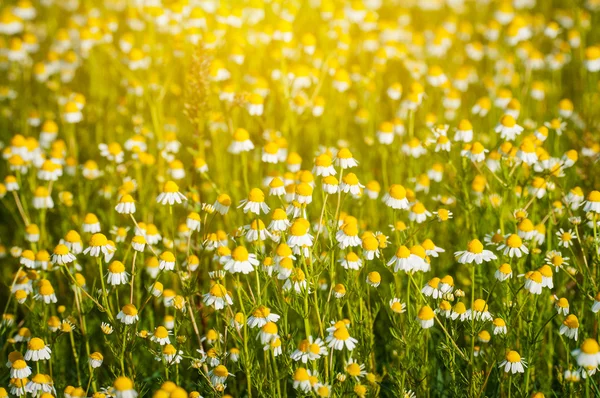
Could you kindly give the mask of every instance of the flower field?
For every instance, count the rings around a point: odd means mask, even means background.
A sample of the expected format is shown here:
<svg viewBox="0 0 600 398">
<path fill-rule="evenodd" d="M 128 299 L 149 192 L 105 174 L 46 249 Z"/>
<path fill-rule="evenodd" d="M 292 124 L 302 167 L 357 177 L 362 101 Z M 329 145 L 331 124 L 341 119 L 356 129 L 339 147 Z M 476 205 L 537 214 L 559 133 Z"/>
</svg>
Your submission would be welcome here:
<svg viewBox="0 0 600 398">
<path fill-rule="evenodd" d="M 102 0 L 3 0 L 0 9 L 0 397 L 159 397 L 600 397 L 599 345 L 600 285 L 600 0 L 489 0 Z"/>
</svg>

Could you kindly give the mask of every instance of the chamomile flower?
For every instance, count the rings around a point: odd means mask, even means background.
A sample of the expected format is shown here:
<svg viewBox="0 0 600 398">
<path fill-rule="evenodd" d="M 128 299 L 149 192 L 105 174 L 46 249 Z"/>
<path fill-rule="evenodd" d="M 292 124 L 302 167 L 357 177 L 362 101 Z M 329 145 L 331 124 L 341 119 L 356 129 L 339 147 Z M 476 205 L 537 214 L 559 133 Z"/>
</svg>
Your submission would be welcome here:
<svg viewBox="0 0 600 398">
<path fill-rule="evenodd" d="M 342 350 L 345 348 L 350 351 L 354 349 L 358 342 L 358 340 L 350 336 L 348 329 L 345 323 L 339 325 L 336 323 L 334 327 L 328 329 L 329 333 L 326 339 L 328 346 L 329 347 L 336 350 Z"/>
<path fill-rule="evenodd" d="M 134 304 L 127 304 L 122 307 L 121 311 L 117 314 L 116 318 L 120 320 L 123 324 L 128 325 L 133 324 L 139 320 L 138 311 Z"/>
<path fill-rule="evenodd" d="M 562 228 L 560 228 L 556 233 L 556 235 L 559 239 L 559 243 L 558 241 L 559 246 L 566 248 L 573 246 L 573 240 L 577 240 L 577 236 L 574 234 L 572 230 L 568 230 L 566 231 Z"/>
<path fill-rule="evenodd" d="M 98 257 L 102 255 L 108 256 L 113 253 L 116 249 L 106 237 L 106 236 L 101 233 L 94 233 L 91 237 L 89 242 L 89 246 L 83 251 L 83 254 L 87 254 L 93 257 Z"/>
<path fill-rule="evenodd" d="M 343 259 L 339 259 L 338 261 L 344 269 L 359 270 L 362 266 L 362 261 L 356 253 L 352 252 L 348 252 Z"/>
<path fill-rule="evenodd" d="M 585 212 L 593 212 L 597 214 L 600 214 L 600 191 L 598 191 L 594 190 L 589 193 L 587 199 L 584 203 L 583 210 Z"/>
<path fill-rule="evenodd" d="M 33 361 L 35 362 L 40 361 L 49 360 L 52 352 L 49 346 L 40 338 L 35 337 L 30 339 L 27 345 L 27 350 L 24 356 L 24 361 Z"/>
<path fill-rule="evenodd" d="M 175 256 L 172 252 L 168 251 L 165 251 L 159 255 L 159 270 L 170 271 L 174 271 L 175 269 L 176 260 Z"/>
<path fill-rule="evenodd" d="M 219 283 L 214 283 L 211 287 L 208 293 L 203 295 L 203 301 L 205 305 L 214 307 L 215 310 L 222 310 L 225 306 L 232 305 L 233 301 L 229 295 L 227 291 L 223 285 Z"/>
<path fill-rule="evenodd" d="M 529 253 L 529 251 L 523 243 L 521 238 L 516 234 L 511 234 L 506 238 L 505 243 L 498 246 L 498 250 L 503 252 L 504 255 L 508 255 L 510 258 L 514 257 L 519 258 Z"/>
<path fill-rule="evenodd" d="M 116 286 L 128 283 L 129 279 L 129 274 L 125 271 L 125 267 L 123 263 L 119 261 L 114 261 L 109 264 L 108 268 L 107 279 L 107 283 L 110 285 Z"/>
<path fill-rule="evenodd" d="M 121 197 L 118 204 L 116 205 L 115 209 L 118 213 L 123 214 L 134 214 L 136 210 L 136 207 L 135 202 L 132 196 L 128 194 L 126 194 Z"/>
<path fill-rule="evenodd" d="M 187 199 L 179 190 L 179 186 L 175 182 L 171 181 L 167 181 L 163 186 L 162 192 L 157 196 L 156 201 L 163 205 L 169 205 L 180 204 Z"/>
<path fill-rule="evenodd" d="M 500 134 L 501 138 L 509 141 L 513 141 L 524 129 L 519 125 L 516 122 L 515 118 L 511 115 L 505 114 L 501 119 L 495 129 L 496 133 Z"/>
<path fill-rule="evenodd" d="M 404 313 L 406 310 L 406 304 L 402 302 L 399 298 L 394 298 L 389 301 L 390 310 L 391 309 L 394 313 L 401 314 L 399 313 Z"/>
<path fill-rule="evenodd" d="M 477 264 L 482 264 L 484 261 L 487 262 L 498 259 L 491 251 L 485 249 L 482 243 L 477 239 L 472 239 L 467 245 L 467 250 L 455 252 L 454 255 L 457 259 L 459 263 L 466 264 L 470 264 L 474 262 Z"/>
<path fill-rule="evenodd" d="M 514 374 L 519 373 L 523 373 L 525 372 L 524 368 L 527 366 L 524 360 L 517 351 L 511 350 L 506 353 L 504 361 L 501 361 L 498 367 L 504 370 L 505 373 L 510 373 Z"/>
<path fill-rule="evenodd" d="M 421 307 L 417 315 L 416 319 L 420 324 L 423 329 L 427 329 L 432 327 L 434 325 L 435 319 L 435 314 L 433 310 L 428 305 L 424 305 L 426 306 Z"/>
<path fill-rule="evenodd" d="M 481 299 L 476 299 L 473 304 L 473 308 L 467 311 L 467 317 L 473 320 L 492 321 L 493 317 L 488 310 L 488 306 L 485 300 Z"/>
<path fill-rule="evenodd" d="M 397 184 L 393 184 L 383 198 L 383 202 L 389 207 L 393 209 L 400 209 L 407 210 L 409 207 L 409 202 L 407 198 L 407 194 L 406 189 L 402 186 Z"/>
<path fill-rule="evenodd" d="M 262 328 L 266 323 L 271 322 L 277 322 L 280 318 L 280 316 L 271 312 L 270 308 L 261 305 L 253 311 L 252 315 L 248 318 L 247 323 L 250 328 Z"/>
<path fill-rule="evenodd" d="M 554 305 L 555 309 L 559 315 L 563 315 L 565 316 L 569 314 L 569 303 L 567 299 L 563 297 L 559 299 L 557 296 L 554 296 L 554 301 L 555 299 Z"/>
<path fill-rule="evenodd" d="M 250 212 L 260 216 L 261 212 L 265 214 L 269 212 L 270 210 L 269 206 L 265 202 L 265 197 L 264 193 L 261 189 L 257 188 L 253 188 L 250 192 L 247 199 L 241 200 L 238 208 L 243 208 L 244 213 Z"/>
<path fill-rule="evenodd" d="M 524 288 L 533 294 L 541 294 L 543 286 L 542 285 L 543 278 L 542 274 L 538 271 L 530 271 L 525 274 L 525 283 Z"/>
<path fill-rule="evenodd" d="M 335 161 L 335 164 L 343 169 L 346 169 L 358 166 L 358 162 L 354 159 L 352 154 L 349 149 L 345 148 L 341 148 L 337 153 Z"/>
<path fill-rule="evenodd" d="M 352 358 L 349 358 L 346 363 L 344 369 L 347 374 L 351 377 L 358 381 L 367 374 L 365 365 L 358 362 Z"/>
<path fill-rule="evenodd" d="M 577 364 L 582 367 L 586 369 L 594 369 L 600 366 L 600 346 L 596 340 L 590 338 L 586 338 L 583 342 L 579 348 L 572 351 L 571 353 L 576 359 Z"/>
<path fill-rule="evenodd" d="M 99 352 L 94 352 L 89 355 L 88 360 L 89 365 L 93 368 L 99 368 L 102 364 L 104 359 L 103 355 Z"/>
<path fill-rule="evenodd" d="M 249 134 L 247 130 L 242 128 L 235 129 L 233 136 L 233 140 L 228 148 L 228 152 L 235 154 L 239 154 L 243 152 L 248 152 L 254 149 L 254 145 L 250 139 Z"/>
<path fill-rule="evenodd" d="M 222 215 L 224 215 L 228 212 L 232 202 L 230 196 L 226 194 L 220 194 L 217 198 L 213 206 L 217 212 L 218 212 Z"/>
<path fill-rule="evenodd" d="M 594 299 L 593 305 L 592 305 L 591 309 L 593 313 L 598 313 L 599 310 L 600 312 L 600 292 L 598 293 L 597 293 Z"/>
<path fill-rule="evenodd" d="M 13 378 L 21 379 L 29 377 L 32 373 L 31 369 L 23 359 L 17 359 L 6 365 L 10 368 L 10 377 Z"/>
<path fill-rule="evenodd" d="M 506 323 L 503 319 L 499 318 L 495 318 L 492 323 L 493 323 L 493 334 L 496 335 L 505 335 L 507 334 L 507 330 Z"/>
<path fill-rule="evenodd" d="M 305 364 L 309 361 L 313 361 L 318 359 L 327 354 L 327 350 L 323 341 L 319 338 L 315 339 L 311 336 L 307 337 L 309 338 L 303 340 L 299 343 L 297 348 L 290 356 L 291 359 L 297 362 L 300 361 Z"/>
<path fill-rule="evenodd" d="M 577 317 L 573 314 L 569 314 L 563 322 L 561 326 L 559 331 L 560 335 L 564 335 L 568 338 L 572 339 L 576 341 L 578 340 L 578 336 L 579 322 Z"/>
<path fill-rule="evenodd" d="M 113 388 L 114 392 L 116 398 L 137 398 L 138 394 L 134 387 L 133 381 L 127 377 L 123 376 L 118 376 L 115 380 L 113 384 Z"/>
</svg>

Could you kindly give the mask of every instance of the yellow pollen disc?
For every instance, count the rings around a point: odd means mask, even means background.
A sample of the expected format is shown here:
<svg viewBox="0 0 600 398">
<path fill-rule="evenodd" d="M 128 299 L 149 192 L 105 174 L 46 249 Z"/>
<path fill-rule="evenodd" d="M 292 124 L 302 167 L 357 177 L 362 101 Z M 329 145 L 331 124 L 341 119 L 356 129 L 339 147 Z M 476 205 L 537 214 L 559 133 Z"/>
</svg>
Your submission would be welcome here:
<svg viewBox="0 0 600 398">
<path fill-rule="evenodd" d="M 434 313 L 432 309 L 427 305 L 421 307 L 418 314 L 418 318 L 422 320 L 430 320 L 434 318 Z"/>
<path fill-rule="evenodd" d="M 263 203 L 265 198 L 264 193 L 261 189 L 257 188 L 253 188 L 250 192 L 248 197 L 248 201 L 258 203 Z"/>
<path fill-rule="evenodd" d="M 483 244 L 477 239 L 474 239 L 469 242 L 467 246 L 467 250 L 472 253 L 477 254 L 482 253 L 484 248 Z"/>
<path fill-rule="evenodd" d="M 596 354 L 600 351 L 600 347 L 597 341 L 593 339 L 588 338 L 582 343 L 581 347 L 581 351 L 587 354 Z"/>
<path fill-rule="evenodd" d="M 519 353 L 517 351 L 511 350 L 506 355 L 506 360 L 511 363 L 516 363 L 521 361 L 521 357 Z"/>
<path fill-rule="evenodd" d="M 123 314 L 130 316 L 134 316 L 138 314 L 137 308 L 132 304 L 127 304 L 122 307 Z"/>
<path fill-rule="evenodd" d="M 112 273 L 121 273 L 125 271 L 125 267 L 123 263 L 119 261 L 114 261 L 109 265 L 108 270 Z"/>
<path fill-rule="evenodd" d="M 125 391 L 132 390 L 133 388 L 133 382 L 129 378 L 122 376 L 120 376 L 114 381 L 113 386 L 117 391 Z"/>
<path fill-rule="evenodd" d="M 43 349 L 45 346 L 45 344 L 43 340 L 39 338 L 35 337 L 31 339 L 28 344 L 28 349 L 36 351 L 39 350 Z"/>
<path fill-rule="evenodd" d="M 104 234 L 98 233 L 94 233 L 96 234 L 93 234 L 89 242 L 90 247 L 91 246 L 104 246 L 108 244 L 108 240 Z"/>
<path fill-rule="evenodd" d="M 511 247 L 512 248 L 519 248 L 522 246 L 522 242 L 521 238 L 517 235 L 516 234 L 512 234 L 507 238 L 506 242 L 507 246 Z"/>
<path fill-rule="evenodd" d="M 411 252 L 410 251 L 406 246 L 400 246 L 397 250 L 395 255 L 396 255 L 397 258 L 404 259 L 410 257 Z"/>
<path fill-rule="evenodd" d="M 335 339 L 344 341 L 348 339 L 350 336 L 348 331 L 346 327 L 344 326 L 339 328 L 338 328 L 334 331 L 333 335 L 335 338 Z"/>
<path fill-rule="evenodd" d="M 233 250 L 232 254 L 232 258 L 236 261 L 247 261 L 249 257 L 249 254 L 247 249 L 246 248 L 242 246 L 238 246 Z"/>
<path fill-rule="evenodd" d="M 403 186 L 395 184 L 390 187 L 389 191 L 389 195 L 394 199 L 401 200 L 406 198 L 406 190 Z"/>
<path fill-rule="evenodd" d="M 179 187 L 178 186 L 175 182 L 171 181 L 167 181 L 164 185 L 163 190 L 164 193 L 174 193 L 179 191 Z"/>
</svg>

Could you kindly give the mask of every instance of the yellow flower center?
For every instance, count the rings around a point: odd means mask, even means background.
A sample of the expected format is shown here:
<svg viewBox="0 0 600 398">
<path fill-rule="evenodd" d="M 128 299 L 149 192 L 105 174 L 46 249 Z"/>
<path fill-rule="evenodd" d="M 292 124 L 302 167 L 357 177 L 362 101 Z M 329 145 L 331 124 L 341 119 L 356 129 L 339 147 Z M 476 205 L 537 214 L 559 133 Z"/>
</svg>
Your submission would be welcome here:
<svg viewBox="0 0 600 398">
<path fill-rule="evenodd" d="M 474 239 L 469 242 L 467 246 L 467 250 L 472 253 L 477 254 L 482 253 L 484 248 L 483 244 L 477 239 Z"/>
</svg>

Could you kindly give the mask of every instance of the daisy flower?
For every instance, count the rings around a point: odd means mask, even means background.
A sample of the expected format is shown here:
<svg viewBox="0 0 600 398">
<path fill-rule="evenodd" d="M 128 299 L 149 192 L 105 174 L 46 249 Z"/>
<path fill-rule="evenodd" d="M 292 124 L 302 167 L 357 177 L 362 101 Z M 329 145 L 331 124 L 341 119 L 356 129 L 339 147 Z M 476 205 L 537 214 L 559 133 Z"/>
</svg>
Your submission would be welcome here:
<svg viewBox="0 0 600 398">
<path fill-rule="evenodd" d="M 506 113 L 501 119 L 495 129 L 495 132 L 500 134 L 501 138 L 509 141 L 513 141 L 524 129 L 516 123 L 516 121 L 514 117 Z"/>
<path fill-rule="evenodd" d="M 349 332 L 345 324 L 328 329 L 329 333 L 326 339 L 327 344 L 328 342 L 328 347 L 332 348 L 336 350 L 342 350 L 345 348 L 352 352 L 358 342 L 358 340 L 350 336 Z"/>
<path fill-rule="evenodd" d="M 597 368 L 600 364 L 600 346 L 596 340 L 589 338 L 584 340 L 580 347 L 580 348 L 573 350 L 571 353 L 576 359 L 577 364 L 582 367 L 588 369 L 593 369 Z"/>
<path fill-rule="evenodd" d="M 506 335 L 507 333 L 507 329 L 506 324 L 504 320 L 500 318 L 495 318 L 493 321 L 493 334 L 496 335 Z"/>
<path fill-rule="evenodd" d="M 525 289 L 529 291 L 530 293 L 535 294 L 541 294 L 543 286 L 542 285 L 542 278 L 543 280 L 542 274 L 538 271 L 530 271 L 525 274 Z"/>
<path fill-rule="evenodd" d="M 83 252 L 83 254 L 88 254 L 93 257 L 98 257 L 103 254 L 106 256 L 114 252 L 116 249 L 105 236 L 101 233 L 94 233 L 90 239 L 89 245 Z"/>
<path fill-rule="evenodd" d="M 584 203 L 583 211 L 586 212 L 593 212 L 599 214 L 600 214 L 600 191 L 598 191 L 594 190 L 589 193 L 587 199 Z"/>
<path fill-rule="evenodd" d="M 94 352 L 89 355 L 88 360 L 88 364 L 94 369 L 99 367 L 102 365 L 104 357 L 103 356 L 100 352 Z"/>
<path fill-rule="evenodd" d="M 238 246 L 233 250 L 230 258 L 224 265 L 223 269 L 233 274 L 238 273 L 248 274 L 254 271 L 254 267 L 258 266 L 259 262 L 257 259 L 255 254 L 249 253 L 247 249 L 242 246 Z"/>
<path fill-rule="evenodd" d="M 520 258 L 523 254 L 527 254 L 530 252 L 527 248 L 523 243 L 521 238 L 516 234 L 511 234 L 506 238 L 505 243 L 498 246 L 498 250 L 503 252 L 504 255 L 508 255 L 510 258 L 515 257 Z"/>
<path fill-rule="evenodd" d="M 435 314 L 431 307 L 427 305 L 421 307 L 417 315 L 416 319 L 420 324 L 423 329 L 427 329 L 432 327 L 434 324 Z"/>
<path fill-rule="evenodd" d="M 257 188 L 253 188 L 250 192 L 247 199 L 241 200 L 238 208 L 243 208 L 244 213 L 250 212 L 260 216 L 261 212 L 265 214 L 269 212 L 270 210 L 269 206 L 265 204 L 265 197 L 264 193 L 261 189 Z"/>
<path fill-rule="evenodd" d="M 125 271 L 125 267 L 123 263 L 119 261 L 114 261 L 109 264 L 108 268 L 107 279 L 107 283 L 110 285 L 119 286 L 117 285 L 127 284 L 129 279 L 129 274 Z"/>
<path fill-rule="evenodd" d="M 357 254 L 353 252 L 348 252 L 343 259 L 339 259 L 338 261 L 344 269 L 346 269 L 359 270 L 362 266 L 362 261 Z"/>
<path fill-rule="evenodd" d="M 24 361 L 32 361 L 36 362 L 42 360 L 49 360 L 51 355 L 51 350 L 47 344 L 40 338 L 35 337 L 30 339 L 27 345 L 27 350 L 24 356 Z"/>
<path fill-rule="evenodd" d="M 566 231 L 561 228 L 556 233 L 556 235 L 559 239 L 558 245 L 561 246 L 565 248 L 570 248 L 573 244 L 573 240 L 577 240 L 577 236 L 573 234 L 573 230 L 568 230 Z"/>
<path fill-rule="evenodd" d="M 270 308 L 261 305 L 253 311 L 252 316 L 248 317 L 247 324 L 250 328 L 261 328 L 269 322 L 277 322 L 280 318 L 280 316 L 271 312 Z"/>
<path fill-rule="evenodd" d="M 233 136 L 233 140 L 228 148 L 228 152 L 235 154 L 239 154 L 243 152 L 248 152 L 254 149 L 254 145 L 250 139 L 249 134 L 247 130 L 242 128 L 235 129 Z"/>
<path fill-rule="evenodd" d="M 180 204 L 187 199 L 179 190 L 178 186 L 175 182 L 171 181 L 167 181 L 163 186 L 162 192 L 158 195 L 156 199 L 157 203 L 164 205 L 174 205 L 175 203 Z"/>
<path fill-rule="evenodd" d="M 526 367 L 526 362 L 523 360 L 518 352 L 513 350 L 507 352 L 504 360 L 499 364 L 498 368 L 503 368 L 506 373 L 510 373 L 514 374 L 519 373 L 524 373 L 524 367 Z"/>
<path fill-rule="evenodd" d="M 118 313 L 116 318 L 120 320 L 124 325 L 130 325 L 138 321 L 139 317 L 137 308 L 132 304 L 127 304 L 122 307 L 120 312 Z"/>
<path fill-rule="evenodd" d="M 393 209 L 400 209 L 407 210 L 409 207 L 409 202 L 407 198 L 407 193 L 405 188 L 401 185 L 393 184 L 389 189 L 388 193 L 385 194 L 383 198 L 383 202 L 389 207 Z"/>
<path fill-rule="evenodd" d="M 165 251 L 159 255 L 159 270 L 172 271 L 174 271 L 175 267 L 176 260 L 175 256 L 172 252 L 168 251 Z"/>
<path fill-rule="evenodd" d="M 569 314 L 563 322 L 561 326 L 559 331 L 560 335 L 564 335 L 567 337 L 576 341 L 578 340 L 578 334 L 579 322 L 577 317 L 573 314 Z"/>
<path fill-rule="evenodd" d="M 353 358 L 349 358 L 344 368 L 346 372 L 349 376 L 353 378 L 358 382 L 360 378 L 365 377 L 367 373 L 365 369 L 365 365 L 359 363 L 355 360 Z"/>
<path fill-rule="evenodd" d="M 136 210 L 136 207 L 135 202 L 132 196 L 128 194 L 126 194 L 121 197 L 118 204 L 116 205 L 115 209 L 118 213 L 123 214 L 134 214 Z"/>
<path fill-rule="evenodd" d="M 481 299 L 476 299 L 473 304 L 473 308 L 467 311 L 467 317 L 473 320 L 492 321 L 492 316 L 488 310 L 488 306 L 485 300 Z"/>
<path fill-rule="evenodd" d="M 121 376 L 116 378 L 113 384 L 114 393 L 116 398 L 137 398 L 138 392 L 134 389 L 134 385 L 132 380 L 125 376 Z"/>
<path fill-rule="evenodd" d="M 437 299 L 442 296 L 442 292 L 439 290 L 440 278 L 436 277 L 434 277 L 425 284 L 426 285 L 422 288 L 421 293 L 427 297 L 434 297 L 432 298 Z"/>
<path fill-rule="evenodd" d="M 497 258 L 491 251 L 485 250 L 483 244 L 477 239 L 472 239 L 467 245 L 467 251 L 458 251 L 453 254 L 457 259 L 459 263 L 465 264 L 469 263 L 470 264 L 474 262 L 477 264 L 482 264 L 483 261 L 488 262 Z"/>
<path fill-rule="evenodd" d="M 226 194 L 220 194 L 217 198 L 213 206 L 217 212 L 218 212 L 222 215 L 224 215 L 228 212 L 232 202 L 231 198 Z"/>
<path fill-rule="evenodd" d="M 318 359 L 327 354 L 327 350 L 323 341 L 318 337 L 315 341 L 312 336 L 309 336 L 308 339 L 305 339 L 300 342 L 297 349 L 290 355 L 290 358 L 295 361 L 300 361 L 305 364 L 309 361 L 313 361 Z"/>
<path fill-rule="evenodd" d="M 223 309 L 227 305 L 232 305 L 233 302 L 227 291 L 223 285 L 219 283 L 214 283 L 211 287 L 208 293 L 203 295 L 203 301 L 205 305 L 214 307 L 215 310 L 219 310 Z"/>
</svg>

